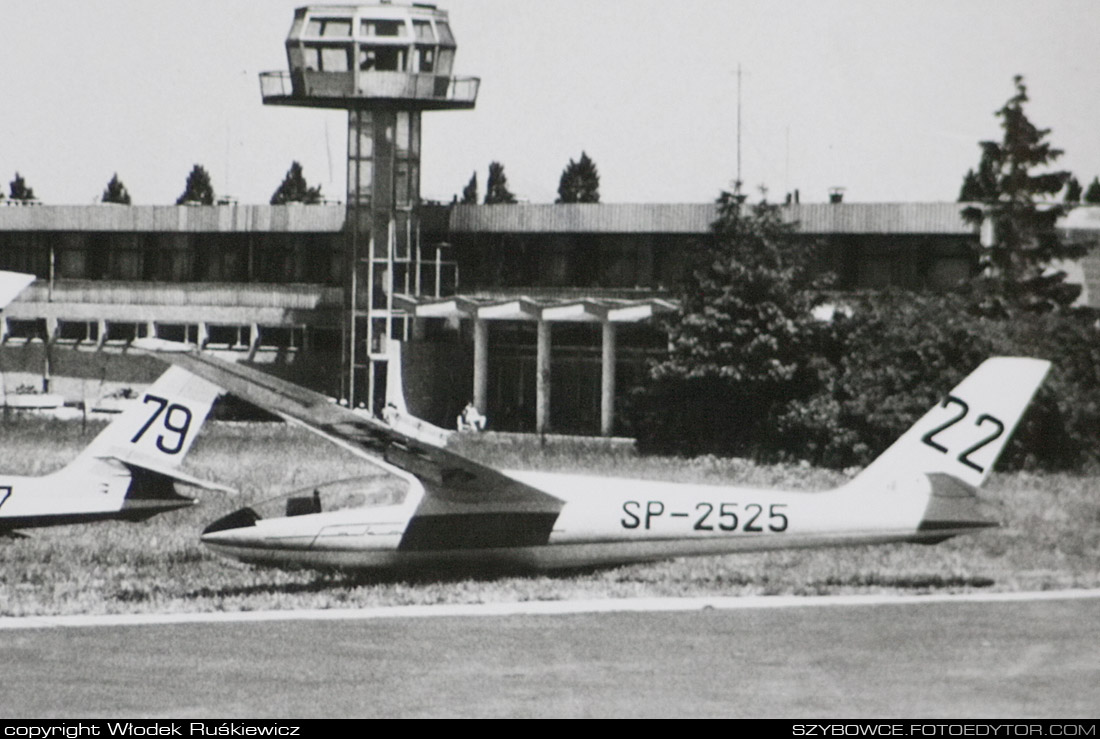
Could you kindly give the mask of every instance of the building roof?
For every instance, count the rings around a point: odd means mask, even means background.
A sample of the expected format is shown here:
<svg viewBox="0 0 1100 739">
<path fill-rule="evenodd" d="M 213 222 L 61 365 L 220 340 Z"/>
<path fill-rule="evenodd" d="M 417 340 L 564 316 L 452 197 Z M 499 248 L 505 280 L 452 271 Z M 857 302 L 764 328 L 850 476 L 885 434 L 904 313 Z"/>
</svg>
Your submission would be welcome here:
<svg viewBox="0 0 1100 739">
<path fill-rule="evenodd" d="M 8 205 L 0 208 L 0 231 L 150 232 L 155 233 L 200 232 L 274 232 L 339 233 L 343 229 L 345 218 L 344 205 L 222 205 L 218 206 L 80 205 Z"/>
<path fill-rule="evenodd" d="M 184 206 L 166 205 L 20 205 L 0 200 L 0 232 L 25 231 L 50 232 L 243 233 L 252 232 L 293 233 L 340 233 L 345 225 L 345 207 L 341 204 L 321 204 Z M 597 204 L 456 205 L 424 208 L 422 222 L 458 234 L 517 233 L 638 234 L 706 234 L 717 213 L 716 204 Z M 908 234 L 975 236 L 976 228 L 961 219 L 962 203 L 942 203 L 818 203 L 783 206 L 784 220 L 798 223 L 800 232 L 811 235 Z M 1100 231 L 1100 207 L 1074 207 L 1058 225 L 1066 232 L 1090 236 Z"/>
<path fill-rule="evenodd" d="M 717 215 L 717 204 L 579 204 L 453 205 L 450 216 L 450 232 L 455 233 L 635 233 L 694 234 L 706 233 Z M 960 203 L 819 203 L 782 206 L 785 221 L 798 223 L 800 232 L 810 234 L 925 234 L 970 236 L 976 234 L 976 228 L 962 220 Z"/>
<path fill-rule="evenodd" d="M 476 318 L 486 320 L 504 320 L 601 323 L 633 323 L 645 320 L 656 314 L 675 310 L 676 302 L 661 298 L 625 299 L 594 297 L 578 299 L 547 298 L 523 295 L 507 298 L 487 298 L 479 296 L 456 296 L 445 298 L 425 298 L 408 295 L 395 296 L 395 301 L 420 318 Z"/>
</svg>

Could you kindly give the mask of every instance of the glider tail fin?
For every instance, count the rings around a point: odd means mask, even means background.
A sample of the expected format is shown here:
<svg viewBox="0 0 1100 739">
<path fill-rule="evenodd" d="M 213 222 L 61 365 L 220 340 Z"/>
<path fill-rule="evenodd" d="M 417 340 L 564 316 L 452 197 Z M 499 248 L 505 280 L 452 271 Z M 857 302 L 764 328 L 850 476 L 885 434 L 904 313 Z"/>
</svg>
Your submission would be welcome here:
<svg viewBox="0 0 1100 739">
<path fill-rule="evenodd" d="M 168 369 L 86 447 L 76 461 L 100 458 L 112 458 L 125 462 L 132 462 L 141 466 L 142 462 L 149 462 L 154 469 L 179 467 L 198 433 L 220 391 L 216 386 L 175 366 Z"/>
<path fill-rule="evenodd" d="M 884 482 L 921 474 L 951 477 L 972 488 L 977 488 L 988 478 L 993 466 L 1050 368 L 1050 363 L 1044 360 L 1019 357 L 995 357 L 985 361 L 907 431 L 852 482 Z"/>
<path fill-rule="evenodd" d="M 177 494 L 174 483 L 179 482 L 194 486 L 225 490 L 230 489 L 197 479 L 180 471 L 182 461 L 191 447 L 220 391 L 216 386 L 180 368 L 172 366 L 99 434 L 74 461 L 58 474 L 69 474 L 100 481 L 105 486 L 113 479 L 127 478 L 119 517 L 140 520 L 159 512 L 194 505 L 193 499 Z"/>
</svg>

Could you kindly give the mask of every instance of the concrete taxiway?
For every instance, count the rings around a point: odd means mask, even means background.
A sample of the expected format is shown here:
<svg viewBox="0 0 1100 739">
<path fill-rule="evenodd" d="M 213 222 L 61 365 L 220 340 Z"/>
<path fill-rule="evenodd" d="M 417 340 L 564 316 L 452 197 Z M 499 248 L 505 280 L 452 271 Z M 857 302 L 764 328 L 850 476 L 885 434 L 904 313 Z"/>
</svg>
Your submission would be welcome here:
<svg viewBox="0 0 1100 739">
<path fill-rule="evenodd" d="M 1052 593 L 939 596 L 852 596 L 566 601 L 306 612 L 268 612 L 0 619 L 0 658 L 5 666 L 4 714 L 11 718 L 118 717 L 251 718 L 466 716 L 815 717 L 1094 718 L 1100 715 L 1100 590 Z"/>
</svg>

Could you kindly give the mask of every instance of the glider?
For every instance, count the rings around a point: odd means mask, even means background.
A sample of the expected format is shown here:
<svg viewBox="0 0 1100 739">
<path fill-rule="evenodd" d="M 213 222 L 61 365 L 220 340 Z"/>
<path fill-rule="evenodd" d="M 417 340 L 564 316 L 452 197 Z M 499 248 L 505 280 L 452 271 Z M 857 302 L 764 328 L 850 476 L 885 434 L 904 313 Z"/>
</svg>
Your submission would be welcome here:
<svg viewBox="0 0 1100 739">
<path fill-rule="evenodd" d="M 80 523 L 110 519 L 140 521 L 159 513 L 194 505 L 194 500 L 176 493 L 175 481 L 198 487 L 228 491 L 224 486 L 206 482 L 182 473 L 179 469 L 220 390 L 215 386 L 179 368 L 169 367 L 154 384 L 104 429 L 74 460 L 62 469 L 40 477 L 0 475 L 0 533 L 10 533 L 16 529 Z"/>
<path fill-rule="evenodd" d="M 600 566 L 678 557 L 783 548 L 895 542 L 932 543 L 995 524 L 980 513 L 977 493 L 1051 365 L 1043 359 L 1001 357 L 985 361 L 860 474 L 845 485 L 827 492 L 795 492 L 543 472 L 503 472 L 401 433 L 373 417 L 341 407 L 328 398 L 256 370 L 200 354 L 178 354 L 170 361 L 241 397 L 321 435 L 372 462 L 386 474 L 359 480 L 344 480 L 237 510 L 209 524 L 200 538 L 212 551 L 240 561 L 271 566 L 353 569 L 432 569 L 488 567 L 542 569 Z"/>
</svg>

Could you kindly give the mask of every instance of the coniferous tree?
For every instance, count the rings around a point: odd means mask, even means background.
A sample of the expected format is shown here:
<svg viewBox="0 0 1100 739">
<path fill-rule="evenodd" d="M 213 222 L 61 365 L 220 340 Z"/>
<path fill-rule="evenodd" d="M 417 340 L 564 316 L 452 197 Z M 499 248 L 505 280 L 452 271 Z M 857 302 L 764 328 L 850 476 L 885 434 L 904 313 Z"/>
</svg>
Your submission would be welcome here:
<svg viewBox="0 0 1100 739">
<path fill-rule="evenodd" d="M 212 205 L 214 201 L 214 192 L 209 174 L 202 165 L 195 164 L 187 179 L 185 190 L 177 200 L 175 204 L 180 205 L 188 203 L 196 203 L 204 205 Z"/>
<path fill-rule="evenodd" d="M 23 177 L 17 171 L 13 180 L 9 183 L 10 191 L 10 197 L 12 200 L 25 201 L 35 200 L 34 190 L 27 186 Z"/>
<path fill-rule="evenodd" d="M 964 182 L 959 195 L 959 202 L 979 202 L 996 197 L 997 187 L 997 165 L 990 150 L 983 148 L 981 159 L 977 171 L 970 168 L 964 178 Z"/>
<path fill-rule="evenodd" d="M 593 161 L 583 151 L 580 160 L 575 162 L 571 159 L 562 172 L 559 183 L 557 203 L 599 203 L 599 174 Z"/>
<path fill-rule="evenodd" d="M 464 204 L 476 204 L 478 201 L 478 188 L 476 170 L 471 176 L 469 181 L 462 192 L 461 203 Z"/>
<path fill-rule="evenodd" d="M 321 186 L 309 187 L 305 179 L 301 165 L 297 161 L 293 161 L 282 182 L 270 199 L 270 204 L 277 205 L 292 202 L 299 202 L 307 204 L 315 204 L 322 201 Z"/>
<path fill-rule="evenodd" d="M 981 199 L 981 191 L 978 182 L 977 175 L 973 169 L 968 169 L 958 197 L 958 202 L 973 202 Z"/>
<path fill-rule="evenodd" d="M 1080 292 L 1080 287 L 1065 283 L 1065 272 L 1048 272 L 1052 261 L 1080 257 L 1084 252 L 1083 245 L 1063 243 L 1054 226 L 1065 209 L 1053 199 L 1064 187 L 1070 174 L 1064 171 L 1034 172 L 1035 168 L 1048 166 L 1064 153 L 1046 141 L 1051 129 L 1038 129 L 1026 116 L 1024 105 L 1028 102 L 1027 89 L 1021 76 L 1014 78 L 1016 92 L 997 112 L 1004 133 L 1001 141 L 982 141 L 982 162 L 977 177 L 982 181 L 982 170 L 987 167 L 990 181 L 982 184 L 982 197 L 969 202 L 981 203 L 962 210 L 963 219 L 978 226 L 988 219 L 992 227 L 993 243 L 980 248 L 978 258 L 984 276 L 976 286 L 982 310 L 1001 313 L 1014 307 L 1036 310 L 1047 310 L 1070 305 Z"/>
<path fill-rule="evenodd" d="M 1100 177 L 1094 177 L 1094 179 L 1085 192 L 1083 198 L 1083 202 L 1089 204 L 1100 204 Z"/>
<path fill-rule="evenodd" d="M 117 173 L 115 173 L 105 189 L 101 197 L 101 202 L 127 205 L 131 205 L 131 197 L 125 186 L 119 179 Z"/>
<path fill-rule="evenodd" d="M 517 202 L 514 194 L 508 190 L 506 177 L 504 173 L 504 166 L 498 162 L 490 162 L 484 204 L 509 204 Z"/>
<path fill-rule="evenodd" d="M 1067 182 L 1064 197 L 1064 201 L 1067 203 L 1079 203 L 1081 199 L 1083 188 L 1075 177 L 1071 176 Z"/>
</svg>

